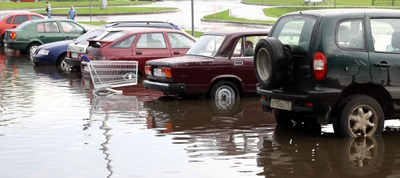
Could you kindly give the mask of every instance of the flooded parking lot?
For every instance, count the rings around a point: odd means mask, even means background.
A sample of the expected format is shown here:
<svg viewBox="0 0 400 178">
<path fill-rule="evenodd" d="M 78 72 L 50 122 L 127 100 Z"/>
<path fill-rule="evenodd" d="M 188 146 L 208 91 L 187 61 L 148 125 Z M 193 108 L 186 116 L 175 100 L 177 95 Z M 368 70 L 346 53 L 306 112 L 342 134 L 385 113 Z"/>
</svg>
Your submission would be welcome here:
<svg viewBox="0 0 400 178">
<path fill-rule="evenodd" d="M 388 129 L 380 137 L 349 139 L 335 137 L 329 126 L 323 128 L 321 132 L 317 132 L 302 124 L 291 129 L 276 127 L 272 114 L 263 113 L 258 97 L 241 98 L 228 109 L 220 108 L 213 100 L 195 99 L 179 99 L 164 96 L 158 92 L 147 90 L 139 86 L 121 88 L 123 95 L 93 96 L 91 80 L 76 72 L 64 73 L 51 66 L 34 66 L 24 54 L 8 53 L 0 53 L 0 177 L 12 178 L 29 177 L 96 177 L 133 177 L 170 178 L 259 177 L 377 177 L 400 177 L 400 152 L 398 148 L 399 142 L 398 120 L 387 122 Z"/>
</svg>

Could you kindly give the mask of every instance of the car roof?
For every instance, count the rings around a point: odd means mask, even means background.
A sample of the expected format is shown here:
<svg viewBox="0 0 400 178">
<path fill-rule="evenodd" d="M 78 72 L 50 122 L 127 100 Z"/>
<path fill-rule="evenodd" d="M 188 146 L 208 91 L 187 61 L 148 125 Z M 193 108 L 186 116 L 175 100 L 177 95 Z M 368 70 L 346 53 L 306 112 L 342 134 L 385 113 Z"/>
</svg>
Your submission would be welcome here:
<svg viewBox="0 0 400 178">
<path fill-rule="evenodd" d="M 160 28 L 173 29 L 178 30 L 182 30 L 179 26 L 174 24 L 170 22 L 156 21 L 112 21 L 114 22 L 110 22 L 102 26 L 103 27 L 107 28 L 114 27 L 143 27 Z"/>
<path fill-rule="evenodd" d="M 217 31 L 212 31 L 203 33 L 203 35 L 217 35 L 234 36 L 253 35 L 263 35 L 268 34 L 269 31 L 265 30 L 242 29 L 235 29 L 235 30 Z"/>
</svg>

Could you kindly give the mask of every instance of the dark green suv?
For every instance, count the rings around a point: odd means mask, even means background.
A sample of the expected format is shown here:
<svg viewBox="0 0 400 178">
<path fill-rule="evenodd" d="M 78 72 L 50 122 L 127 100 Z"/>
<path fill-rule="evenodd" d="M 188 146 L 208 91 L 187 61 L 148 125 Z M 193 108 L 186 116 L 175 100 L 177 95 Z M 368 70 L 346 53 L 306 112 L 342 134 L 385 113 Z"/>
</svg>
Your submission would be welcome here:
<svg viewBox="0 0 400 178">
<path fill-rule="evenodd" d="M 273 108 L 277 124 L 291 126 L 297 123 L 309 123 L 320 126 L 332 123 L 335 133 L 345 137 L 371 136 L 381 134 L 384 129 L 384 123 L 386 119 L 399 118 L 400 96 L 400 11 L 396 10 L 372 9 L 327 9 L 325 10 L 312 10 L 291 13 L 281 16 L 271 30 L 268 37 L 259 41 L 256 46 L 254 60 L 256 75 L 258 80 L 257 91 L 260 95 L 264 110 L 269 111 Z"/>
</svg>

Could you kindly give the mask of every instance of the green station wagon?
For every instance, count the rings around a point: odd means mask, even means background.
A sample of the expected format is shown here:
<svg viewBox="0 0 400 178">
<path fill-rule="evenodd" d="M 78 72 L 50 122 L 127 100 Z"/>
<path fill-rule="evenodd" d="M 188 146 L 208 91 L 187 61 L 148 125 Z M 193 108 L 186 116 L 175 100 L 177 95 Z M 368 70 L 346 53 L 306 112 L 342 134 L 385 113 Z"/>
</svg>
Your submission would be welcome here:
<svg viewBox="0 0 400 178">
<path fill-rule="evenodd" d="M 74 21 L 70 20 L 50 19 L 42 19 L 36 20 L 27 21 L 23 23 L 14 29 L 6 30 L 4 40 L 4 44 L 7 48 L 15 50 L 25 51 L 28 53 L 33 49 L 40 45 L 52 42 L 64 40 L 75 39 L 83 34 L 88 31 L 88 30 L 78 23 Z"/>
<path fill-rule="evenodd" d="M 268 37 L 259 41 L 256 45 L 254 63 L 258 82 L 257 91 L 261 96 L 261 102 L 266 111 L 274 110 L 277 124 L 291 126 L 295 124 L 308 123 L 312 126 L 318 126 L 332 124 L 336 134 L 346 137 L 373 136 L 381 134 L 384 130 L 385 119 L 399 118 L 400 108 L 400 11 L 396 10 L 374 9 L 331 9 L 329 10 L 313 10 L 289 13 L 279 18 L 271 30 Z"/>
</svg>

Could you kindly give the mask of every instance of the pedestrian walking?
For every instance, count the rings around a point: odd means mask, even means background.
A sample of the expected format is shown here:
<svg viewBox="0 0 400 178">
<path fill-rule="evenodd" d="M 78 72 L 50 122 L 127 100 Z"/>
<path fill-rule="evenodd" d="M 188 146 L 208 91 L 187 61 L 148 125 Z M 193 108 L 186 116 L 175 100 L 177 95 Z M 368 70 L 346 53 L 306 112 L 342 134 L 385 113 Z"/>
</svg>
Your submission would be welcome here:
<svg viewBox="0 0 400 178">
<path fill-rule="evenodd" d="M 51 18 L 51 6 L 49 2 L 50 1 L 46 1 L 46 7 L 47 17 L 50 18 Z"/>
<path fill-rule="evenodd" d="M 75 18 L 77 15 L 77 13 L 73 6 L 70 6 L 70 11 L 69 9 L 67 19 L 74 20 L 75 20 Z"/>
</svg>

